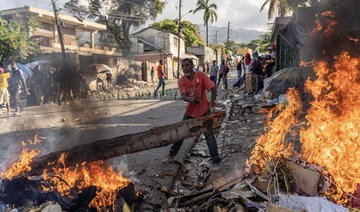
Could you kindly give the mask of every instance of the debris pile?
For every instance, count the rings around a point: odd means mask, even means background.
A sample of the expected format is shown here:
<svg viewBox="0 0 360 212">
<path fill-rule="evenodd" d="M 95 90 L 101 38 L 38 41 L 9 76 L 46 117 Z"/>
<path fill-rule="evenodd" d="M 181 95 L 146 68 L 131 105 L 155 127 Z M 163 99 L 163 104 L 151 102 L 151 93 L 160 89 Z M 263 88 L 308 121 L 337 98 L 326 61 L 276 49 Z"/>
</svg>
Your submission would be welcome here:
<svg viewBox="0 0 360 212">
<path fill-rule="evenodd" d="M 270 106 L 265 102 L 261 102 L 252 97 L 246 95 L 240 91 L 235 91 L 222 103 L 221 107 L 229 112 L 228 120 L 223 121 L 222 126 L 218 133 L 217 137 L 223 159 L 220 165 L 211 165 L 208 160 L 209 156 L 206 143 L 201 136 L 185 161 L 172 189 L 166 188 L 159 188 L 169 197 L 163 207 L 164 211 L 266 211 L 270 212 L 281 211 L 297 212 L 304 211 L 311 212 L 350 211 L 343 206 L 335 204 L 324 197 L 331 187 L 333 182 L 330 176 L 324 174 L 324 169 L 320 166 L 308 163 L 304 161 L 282 157 L 275 160 L 266 160 L 262 171 L 257 173 L 249 168 L 247 161 L 258 137 L 264 134 L 264 120 L 268 112 L 274 111 L 274 106 Z M 282 105 L 280 107 L 285 108 L 290 106 Z"/>
</svg>

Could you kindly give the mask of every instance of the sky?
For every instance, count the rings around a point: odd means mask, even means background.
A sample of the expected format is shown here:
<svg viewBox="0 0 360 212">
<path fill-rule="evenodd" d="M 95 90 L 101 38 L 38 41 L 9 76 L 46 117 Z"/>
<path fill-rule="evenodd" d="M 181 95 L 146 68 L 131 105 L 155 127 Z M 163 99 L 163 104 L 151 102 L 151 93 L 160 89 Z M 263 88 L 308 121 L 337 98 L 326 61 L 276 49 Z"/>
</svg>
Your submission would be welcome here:
<svg viewBox="0 0 360 212">
<path fill-rule="evenodd" d="M 260 7 L 265 0 L 210 0 L 210 2 L 217 4 L 218 8 L 217 10 L 218 18 L 217 22 L 213 24 L 213 26 L 226 27 L 229 20 L 232 28 L 238 28 L 251 29 L 261 31 L 266 31 L 269 27 L 268 23 L 272 21 L 267 20 L 267 11 L 265 10 L 260 13 Z M 51 9 L 51 0 L 0 0 L 0 10 L 25 6 L 25 5 L 39 7 L 45 9 Z M 178 6 L 179 0 L 164 0 L 166 3 L 163 13 L 158 16 L 157 20 L 168 18 L 173 19 L 178 17 Z M 182 0 L 182 13 L 185 14 L 196 7 L 197 0 Z M 188 20 L 196 24 L 203 24 L 202 19 L 202 11 L 198 14 L 193 14 L 191 13 L 184 16 L 183 19 Z M 58 0 L 59 5 L 67 0 Z"/>
<path fill-rule="evenodd" d="M 217 22 L 212 25 L 220 27 L 226 27 L 229 20 L 231 27 L 241 28 L 262 31 L 267 31 L 268 27 L 268 23 L 272 21 L 267 20 L 267 12 L 265 8 L 260 14 L 260 8 L 264 0 L 210 0 L 211 3 L 217 4 L 218 8 L 217 10 L 218 18 Z M 178 14 L 178 8 L 179 0 L 166 0 L 167 4 L 163 12 L 157 19 L 162 20 L 160 19 L 168 18 L 172 19 L 177 18 Z M 196 0 L 182 0 L 182 13 L 185 14 L 196 7 Z M 184 16 L 183 19 L 189 20 L 196 24 L 203 24 L 202 19 L 202 12 L 199 12 L 199 14 L 193 14 L 191 13 Z"/>
</svg>

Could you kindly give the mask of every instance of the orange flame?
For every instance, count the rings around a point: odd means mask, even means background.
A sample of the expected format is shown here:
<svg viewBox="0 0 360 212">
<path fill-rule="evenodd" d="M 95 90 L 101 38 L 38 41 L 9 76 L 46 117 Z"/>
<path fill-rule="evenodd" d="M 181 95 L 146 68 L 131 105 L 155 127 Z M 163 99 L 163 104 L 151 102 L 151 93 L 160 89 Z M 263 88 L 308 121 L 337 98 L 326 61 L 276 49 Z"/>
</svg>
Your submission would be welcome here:
<svg viewBox="0 0 360 212">
<path fill-rule="evenodd" d="M 26 148 L 22 149 L 17 163 L 16 161 L 9 169 L 2 173 L 0 173 L 0 178 L 6 178 L 11 180 L 12 179 L 17 176 L 25 173 L 31 171 L 30 163 L 32 162 L 33 158 L 39 154 L 41 152 L 38 150 L 32 149 L 32 150 Z M 42 141 L 36 134 L 34 137 L 34 141 L 28 140 L 28 142 L 20 141 L 20 145 L 24 147 L 28 145 L 29 144 L 37 144 L 41 142 Z"/>
<path fill-rule="evenodd" d="M 267 125 L 269 129 L 267 133 L 261 136 L 257 139 L 256 144 L 253 151 L 249 161 L 248 162 L 249 166 L 256 165 L 256 171 L 261 171 L 265 166 L 265 162 L 270 159 L 275 159 L 285 157 L 290 157 L 294 153 L 292 144 L 287 143 L 285 139 L 286 135 L 291 132 L 291 128 L 297 121 L 297 116 L 302 107 L 302 103 L 299 96 L 297 91 L 294 89 L 289 89 L 287 93 L 289 105 L 287 106 L 279 105 L 275 110 L 271 111 L 267 117 Z M 269 120 L 273 117 L 273 112 L 278 112 L 276 111 L 282 110 L 278 116 L 272 121 Z"/>
<path fill-rule="evenodd" d="M 350 199 L 349 194 L 354 193 L 360 184 L 360 176 L 358 173 L 360 166 L 360 146 L 359 142 L 360 134 L 360 100 L 359 96 L 360 88 L 360 57 L 350 57 L 348 53 L 343 53 L 335 58 L 335 62 L 332 67 L 324 61 L 316 63 L 314 69 L 317 76 L 316 80 L 306 82 L 306 89 L 314 98 L 308 111 L 306 117 L 306 126 L 300 130 L 300 139 L 302 146 L 302 158 L 310 163 L 317 164 L 324 168 L 324 173 L 331 176 L 335 186 L 325 194 L 333 198 L 337 203 L 344 204 Z M 288 99 L 289 105 L 283 110 L 278 115 L 274 120 L 268 123 L 269 128 L 268 132 L 257 139 L 257 143 L 248 162 L 258 172 L 264 169 L 266 161 L 279 158 L 292 156 L 293 151 L 292 146 L 286 144 L 285 139 L 286 134 L 290 131 L 291 127 L 297 124 L 296 116 L 301 112 L 301 103 L 296 92 L 290 88 L 288 95 Z"/>
<path fill-rule="evenodd" d="M 311 93 L 315 99 L 311 104 L 307 117 L 307 128 L 301 129 L 301 140 L 304 159 L 311 163 L 315 163 L 325 168 L 332 177 L 337 189 L 328 193 L 339 203 L 345 203 L 348 199 L 347 193 L 354 193 L 360 181 L 360 176 L 358 173 L 360 166 L 360 145 L 358 141 L 360 137 L 360 100 L 359 96 L 360 88 L 360 72 L 359 68 L 360 62 L 360 58 L 351 58 L 348 53 L 342 53 L 336 60 L 334 67 L 330 67 L 324 62 L 319 62 L 315 67 L 315 69 L 318 79 L 314 81 L 308 81 L 306 84 L 307 91 Z"/>
<path fill-rule="evenodd" d="M 127 186 L 131 181 L 131 180 L 123 177 L 114 171 L 112 167 L 103 161 L 98 161 L 89 163 L 85 162 L 75 167 L 65 167 L 64 162 L 66 157 L 64 153 L 58 160 L 58 165 L 60 165 L 60 168 L 52 168 L 53 173 L 45 172 L 42 177 L 45 179 L 51 180 L 55 186 L 51 190 L 56 190 L 61 194 L 71 196 L 71 189 L 75 188 L 79 190 L 86 188 L 90 186 L 96 186 L 98 189 L 96 196 L 89 205 L 91 207 L 95 207 L 99 212 L 103 206 L 104 207 L 114 206 L 117 194 L 119 190 Z M 42 188 L 45 190 L 50 190 L 45 188 Z"/>
<path fill-rule="evenodd" d="M 33 159 L 34 157 L 38 155 L 40 151 L 38 150 L 36 150 L 22 149 L 18 162 L 14 163 L 11 168 L 2 173 L 0 173 L 0 178 L 6 178 L 11 180 L 12 179 L 15 177 L 27 172 L 31 171 L 31 167 L 29 165 Z"/>
<path fill-rule="evenodd" d="M 335 17 L 335 13 L 331 11 L 326 11 L 322 13 L 321 13 L 320 17 L 322 17 L 326 20 L 322 20 L 323 23 L 321 23 L 320 18 L 316 19 L 315 21 L 315 25 L 316 25 L 314 29 L 310 34 L 312 35 L 316 35 L 316 33 L 320 32 L 325 35 L 328 36 L 332 35 L 334 33 L 335 27 L 335 26 L 339 24 L 335 21 L 330 19 L 330 18 L 334 19 Z"/>
<path fill-rule="evenodd" d="M 348 37 L 348 39 L 356 43 L 359 43 L 359 39 L 354 38 L 350 37 Z"/>
</svg>

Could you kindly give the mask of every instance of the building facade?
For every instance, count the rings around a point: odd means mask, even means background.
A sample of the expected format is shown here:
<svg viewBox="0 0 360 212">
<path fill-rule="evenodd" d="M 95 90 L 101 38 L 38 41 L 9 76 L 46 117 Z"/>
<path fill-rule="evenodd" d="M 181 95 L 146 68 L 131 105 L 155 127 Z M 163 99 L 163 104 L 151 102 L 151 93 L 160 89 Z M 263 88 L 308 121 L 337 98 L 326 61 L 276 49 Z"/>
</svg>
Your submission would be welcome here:
<svg viewBox="0 0 360 212">
<path fill-rule="evenodd" d="M 106 30 L 106 26 L 105 25 L 89 21 L 83 20 L 67 15 L 59 14 L 59 20 L 62 26 L 61 31 L 63 35 L 63 39 L 66 52 L 70 59 L 69 61 L 72 68 L 78 70 L 86 68 L 90 63 L 102 63 L 111 65 L 116 63 L 118 57 L 122 56 L 121 50 L 116 48 L 104 46 L 97 42 L 95 38 L 98 32 Z M 54 12 L 33 7 L 26 6 L 24 7 L 5 10 L 0 11 L 0 16 L 5 19 L 9 20 L 14 19 L 28 19 L 33 16 L 38 23 L 38 28 L 30 30 L 29 29 L 31 38 L 39 44 L 40 52 L 33 59 L 50 60 L 54 65 L 62 65 L 61 47 L 58 33 L 55 22 L 55 17 Z"/>
<path fill-rule="evenodd" d="M 141 61 L 145 63 L 156 63 L 160 60 L 164 61 L 165 71 L 170 79 L 174 79 L 178 78 L 177 73 L 177 68 L 179 59 L 187 58 L 188 57 L 193 58 L 194 62 L 198 64 L 198 58 L 194 55 L 186 53 L 185 48 L 185 44 L 184 39 L 180 36 L 180 58 L 178 58 L 178 46 L 179 42 L 178 35 L 172 32 L 154 27 L 148 27 L 133 34 L 133 35 L 138 41 L 138 42 L 143 44 L 143 53 L 134 55 L 134 59 Z"/>
</svg>

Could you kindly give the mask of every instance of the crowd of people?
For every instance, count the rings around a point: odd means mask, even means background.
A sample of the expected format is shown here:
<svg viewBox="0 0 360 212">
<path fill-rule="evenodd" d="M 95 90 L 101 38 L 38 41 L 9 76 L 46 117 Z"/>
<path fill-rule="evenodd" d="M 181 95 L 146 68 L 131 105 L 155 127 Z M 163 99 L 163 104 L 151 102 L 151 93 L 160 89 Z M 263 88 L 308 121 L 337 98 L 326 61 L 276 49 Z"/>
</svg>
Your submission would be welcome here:
<svg viewBox="0 0 360 212">
<path fill-rule="evenodd" d="M 10 97 L 13 97 L 12 98 L 16 113 L 21 113 L 23 108 L 23 105 L 21 99 L 21 95 L 22 93 L 29 94 L 29 92 L 26 81 L 23 74 L 22 70 L 18 69 L 18 68 L 15 62 L 11 63 L 11 73 L 6 69 L 0 66 L 0 105 L 1 105 L 7 109 L 7 113 L 10 114 Z"/>
<path fill-rule="evenodd" d="M 0 66 L 0 107 L 6 108 L 8 114 L 10 114 L 11 108 L 14 108 L 14 114 L 21 114 L 25 105 L 39 105 L 52 103 L 61 105 L 64 101 L 69 101 L 78 98 L 86 96 L 88 90 L 87 87 L 84 76 L 79 72 L 71 72 L 69 67 L 58 68 L 54 66 L 45 66 L 37 65 L 31 70 L 31 74 L 25 74 L 23 69 L 19 68 L 16 62 L 12 62 L 9 67 L 10 69 Z M 112 76 L 106 75 L 107 84 L 111 84 L 112 80 Z"/>
<path fill-rule="evenodd" d="M 257 94 L 263 86 L 263 79 L 272 76 L 273 68 L 275 64 L 274 60 L 271 55 L 267 55 L 263 57 L 260 57 L 257 52 L 253 52 L 252 56 L 248 53 L 238 62 L 236 67 L 238 80 L 234 83 L 233 87 L 241 87 L 245 84 L 245 90 L 248 95 Z"/>
</svg>

